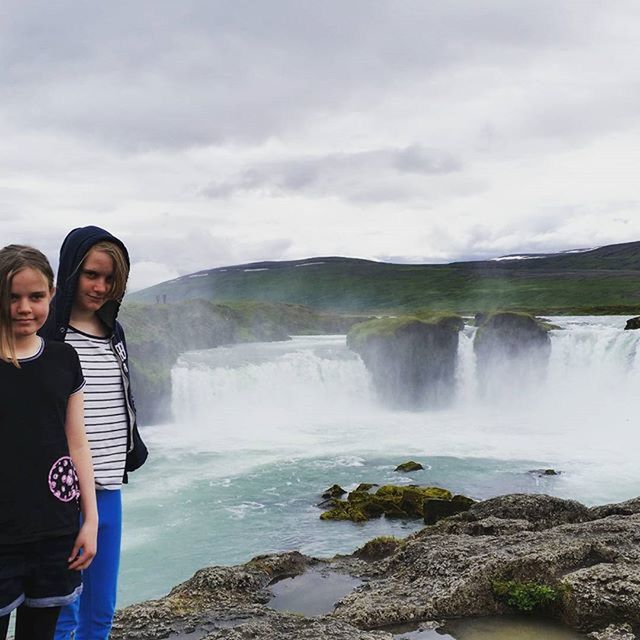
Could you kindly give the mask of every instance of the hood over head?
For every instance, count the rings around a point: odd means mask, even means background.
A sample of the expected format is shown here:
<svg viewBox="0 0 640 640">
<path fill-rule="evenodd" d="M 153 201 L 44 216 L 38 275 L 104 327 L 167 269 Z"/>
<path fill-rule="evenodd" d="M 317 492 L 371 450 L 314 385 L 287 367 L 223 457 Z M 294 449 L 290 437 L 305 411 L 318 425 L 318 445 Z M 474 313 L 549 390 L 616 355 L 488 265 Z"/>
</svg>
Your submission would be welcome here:
<svg viewBox="0 0 640 640">
<path fill-rule="evenodd" d="M 49 330 L 54 330 L 56 339 L 64 339 L 68 327 L 79 276 L 79 267 L 91 248 L 96 244 L 103 241 L 108 241 L 118 245 L 122 249 L 128 265 L 130 265 L 129 255 L 123 242 L 105 230 L 96 226 L 87 226 L 74 229 L 67 235 L 61 247 L 56 285 L 56 290 L 47 324 L 55 322 L 55 328 L 49 325 Z M 97 314 L 109 331 L 113 331 L 120 305 L 117 300 L 109 300 L 100 309 Z"/>
</svg>

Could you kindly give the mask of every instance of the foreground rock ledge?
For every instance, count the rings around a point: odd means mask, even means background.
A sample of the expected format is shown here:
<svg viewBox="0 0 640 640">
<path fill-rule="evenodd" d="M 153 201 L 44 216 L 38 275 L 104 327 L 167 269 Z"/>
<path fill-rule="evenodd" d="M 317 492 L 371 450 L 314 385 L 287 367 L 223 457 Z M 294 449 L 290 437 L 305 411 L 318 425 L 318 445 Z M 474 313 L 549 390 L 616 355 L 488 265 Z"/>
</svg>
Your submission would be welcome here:
<svg viewBox="0 0 640 640">
<path fill-rule="evenodd" d="M 514 612 L 495 598 L 491 586 L 494 580 L 513 580 L 566 586 L 560 599 L 548 613 L 579 631 L 592 632 L 594 638 L 635 638 L 640 624 L 640 498 L 617 504 L 590 508 L 573 501 L 541 495 L 510 494 L 475 504 L 469 511 L 425 528 L 398 544 L 389 546 L 389 556 L 366 562 L 360 553 L 321 561 L 294 552 L 258 557 L 241 566 L 204 568 L 163 598 L 134 605 L 118 612 L 111 639 L 156 639 L 198 631 L 200 638 L 238 640 L 261 637 L 276 640 L 319 638 L 334 640 L 379 640 L 392 638 L 391 633 L 375 630 L 387 625 L 458 617 L 502 614 Z M 367 582 L 340 601 L 333 613 L 315 618 L 273 611 L 265 605 L 270 596 L 266 587 L 275 579 L 302 574 L 309 566 L 319 566 L 361 577 Z"/>
</svg>

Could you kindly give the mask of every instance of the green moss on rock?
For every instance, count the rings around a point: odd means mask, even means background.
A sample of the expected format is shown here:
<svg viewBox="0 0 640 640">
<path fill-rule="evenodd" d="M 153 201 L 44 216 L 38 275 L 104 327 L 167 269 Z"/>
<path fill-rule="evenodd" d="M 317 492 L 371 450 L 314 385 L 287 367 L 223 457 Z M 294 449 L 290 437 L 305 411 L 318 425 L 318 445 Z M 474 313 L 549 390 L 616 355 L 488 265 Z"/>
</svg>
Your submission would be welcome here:
<svg viewBox="0 0 640 640">
<path fill-rule="evenodd" d="M 401 464 L 396 467 L 393 471 L 400 472 L 411 472 L 420 470 L 424 470 L 423 465 L 414 461 L 408 461 Z"/>
<path fill-rule="evenodd" d="M 367 492 L 369 491 L 374 487 L 379 485 L 368 483 L 360 483 L 353 492 Z"/>
<path fill-rule="evenodd" d="M 453 496 L 450 491 L 437 487 L 430 487 L 382 485 L 375 493 L 371 493 L 367 490 L 356 490 L 349 493 L 346 500 L 333 499 L 331 503 L 331 508 L 319 516 L 324 520 L 349 520 L 357 522 L 379 517 L 412 519 L 425 517 L 427 506 L 432 503 L 446 503 L 447 507 L 441 507 L 442 518 L 468 509 L 474 501 L 464 496 Z M 435 508 L 428 512 L 435 513 Z"/>
<path fill-rule="evenodd" d="M 340 485 L 334 484 L 323 492 L 321 496 L 325 499 L 334 498 L 338 498 L 347 493 Z"/>
<path fill-rule="evenodd" d="M 495 596 L 509 606 L 522 612 L 528 613 L 547 609 L 561 598 L 562 594 L 566 589 L 562 585 L 557 586 L 528 582 L 522 582 L 513 580 L 505 581 L 497 580 L 492 582 L 492 590 Z"/>
</svg>

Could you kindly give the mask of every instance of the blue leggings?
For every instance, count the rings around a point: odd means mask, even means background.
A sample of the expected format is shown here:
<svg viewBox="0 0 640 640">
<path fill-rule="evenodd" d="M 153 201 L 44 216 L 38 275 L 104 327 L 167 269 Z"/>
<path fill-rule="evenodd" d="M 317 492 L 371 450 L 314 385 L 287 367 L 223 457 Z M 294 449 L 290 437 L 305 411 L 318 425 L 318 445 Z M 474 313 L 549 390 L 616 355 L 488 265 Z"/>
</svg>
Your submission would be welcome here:
<svg viewBox="0 0 640 640">
<path fill-rule="evenodd" d="M 97 553 L 88 569 L 83 572 L 83 591 L 80 598 L 73 603 L 62 608 L 56 628 L 55 640 L 70 640 L 72 631 L 76 631 L 75 640 L 107 640 L 109 635 L 115 610 L 122 526 L 121 490 L 97 490 L 97 500 L 99 523 L 97 545 Z"/>
</svg>

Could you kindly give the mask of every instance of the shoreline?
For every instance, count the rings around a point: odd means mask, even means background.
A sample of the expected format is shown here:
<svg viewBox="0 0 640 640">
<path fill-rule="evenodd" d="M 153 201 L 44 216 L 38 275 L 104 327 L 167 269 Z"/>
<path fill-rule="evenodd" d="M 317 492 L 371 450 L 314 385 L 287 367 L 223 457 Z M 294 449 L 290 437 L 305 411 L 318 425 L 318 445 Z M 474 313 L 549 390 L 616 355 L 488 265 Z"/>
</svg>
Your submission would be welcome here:
<svg viewBox="0 0 640 640">
<path fill-rule="evenodd" d="M 362 547 L 352 554 L 325 559 L 311 558 L 295 551 L 256 557 L 241 566 L 204 568 L 162 598 L 130 606 L 118 612 L 111 637 L 115 640 L 168 638 L 193 633 L 197 637 L 237 639 L 266 637 L 276 640 L 321 637 L 360 640 L 380 640 L 394 636 L 380 629 L 393 625 L 466 617 L 510 614 L 515 606 L 497 593 L 496 584 L 500 581 L 549 587 L 556 596 L 537 611 L 581 632 L 600 634 L 591 637 L 632 640 L 627 628 L 603 632 L 611 625 L 640 626 L 640 497 L 620 503 L 589 508 L 577 502 L 543 495 L 511 494 L 476 503 L 468 512 L 447 518 L 367 555 Z M 332 612 L 315 617 L 276 611 L 268 606 L 270 595 L 269 586 L 280 579 L 304 574 L 310 567 L 345 574 L 364 583 L 340 599 Z"/>
</svg>

